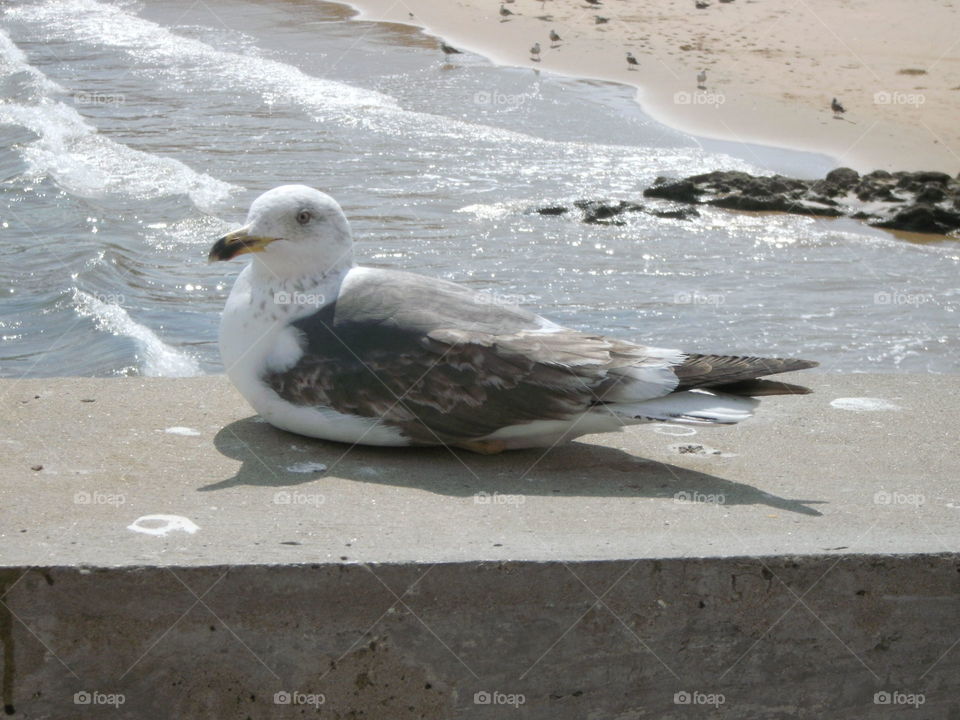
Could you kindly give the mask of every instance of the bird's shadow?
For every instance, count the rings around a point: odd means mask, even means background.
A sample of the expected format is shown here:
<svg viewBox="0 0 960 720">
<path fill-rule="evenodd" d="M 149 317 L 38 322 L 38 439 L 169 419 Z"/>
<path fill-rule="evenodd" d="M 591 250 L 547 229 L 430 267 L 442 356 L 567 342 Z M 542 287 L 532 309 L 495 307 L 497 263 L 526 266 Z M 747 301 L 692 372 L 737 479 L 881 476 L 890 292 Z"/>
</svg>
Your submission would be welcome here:
<svg viewBox="0 0 960 720">
<path fill-rule="evenodd" d="M 811 506 L 825 501 L 792 499 L 770 494 L 750 485 L 663 462 L 638 457 L 618 449 L 584 442 L 574 442 L 549 449 L 523 450 L 488 456 L 443 448 L 383 448 L 326 442 L 284 432 L 253 416 L 228 424 L 217 433 L 213 442 L 220 453 L 242 463 L 235 475 L 197 489 L 203 493 L 241 486 L 287 487 L 320 480 L 327 473 L 354 481 L 418 489 L 456 497 L 468 497 L 483 492 L 490 494 L 589 497 L 647 497 L 675 501 L 679 496 L 713 498 L 726 505 L 760 505 L 810 516 L 822 515 Z M 327 467 L 306 472 L 312 462 Z"/>
</svg>

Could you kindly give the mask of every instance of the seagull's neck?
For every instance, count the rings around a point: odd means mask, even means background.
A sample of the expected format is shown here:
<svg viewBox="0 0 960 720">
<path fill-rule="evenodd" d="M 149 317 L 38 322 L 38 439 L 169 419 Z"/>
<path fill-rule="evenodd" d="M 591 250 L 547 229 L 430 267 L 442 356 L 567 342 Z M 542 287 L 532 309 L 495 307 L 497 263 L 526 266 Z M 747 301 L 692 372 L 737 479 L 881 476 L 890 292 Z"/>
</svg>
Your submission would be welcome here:
<svg viewBox="0 0 960 720">
<path fill-rule="evenodd" d="M 340 286 L 346 276 L 355 266 L 352 258 L 347 262 L 342 262 L 330 268 L 281 275 L 255 258 L 251 265 L 250 272 L 251 302 L 256 305 L 264 305 L 272 308 L 275 315 L 292 319 L 296 317 L 312 314 L 338 296 Z"/>
</svg>

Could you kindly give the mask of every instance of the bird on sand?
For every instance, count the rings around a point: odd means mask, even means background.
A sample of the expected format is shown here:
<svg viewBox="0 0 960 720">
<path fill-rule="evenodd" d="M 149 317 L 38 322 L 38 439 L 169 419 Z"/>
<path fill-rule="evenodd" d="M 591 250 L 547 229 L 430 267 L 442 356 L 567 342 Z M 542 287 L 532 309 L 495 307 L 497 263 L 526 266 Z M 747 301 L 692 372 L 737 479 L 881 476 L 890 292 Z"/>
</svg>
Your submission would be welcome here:
<svg viewBox="0 0 960 720">
<path fill-rule="evenodd" d="M 456 54 L 461 54 L 463 52 L 441 41 L 440 46 L 441 50 L 447 55 Z"/>
<path fill-rule="evenodd" d="M 709 3 L 704 0 L 695 0 L 695 7 L 698 9 L 705 9 L 709 7 Z"/>
<path fill-rule="evenodd" d="M 628 69 L 632 70 L 639 66 L 639 62 L 632 52 L 626 52 L 626 60 L 628 64 Z"/>
<path fill-rule="evenodd" d="M 593 6 L 601 6 L 602 4 L 601 0 L 585 0 L 586 3 Z"/>
<path fill-rule="evenodd" d="M 284 430 L 326 440 L 384 446 L 448 446 L 488 454 L 516 448 L 547 447 L 588 433 L 607 432 L 643 422 L 673 422 L 697 425 L 733 424 L 751 417 L 761 395 L 806 393 L 806 388 L 761 378 L 777 373 L 813 367 L 816 363 L 803 360 L 689 353 L 654 347 L 566 328 L 517 305 L 491 301 L 490 295 L 452 282 L 402 271 L 357 266 L 350 226 L 339 204 L 330 196 L 304 185 L 285 185 L 266 192 L 252 203 L 244 226 L 216 240 L 208 259 L 225 261 L 249 252 L 253 258 L 236 279 L 220 321 L 219 346 L 227 376 L 264 420 Z"/>
<path fill-rule="evenodd" d="M 560 43 L 562 39 L 561 36 L 554 30 L 552 28 L 549 34 L 549 37 L 552 43 L 556 46 L 556 44 Z"/>
<path fill-rule="evenodd" d="M 843 105 L 834 97 L 831 103 L 831 109 L 833 112 L 835 117 L 840 117 L 846 111 Z"/>
<path fill-rule="evenodd" d="M 705 89 L 706 85 L 707 77 L 707 72 L 705 68 L 698 73 L 697 78 L 697 85 L 698 89 Z"/>
<path fill-rule="evenodd" d="M 503 5 L 501 5 L 500 8 L 499 13 L 505 20 L 514 15 L 514 13 Z"/>
<path fill-rule="evenodd" d="M 609 22 L 609 18 L 596 15 L 595 18 L 595 24 L 599 25 L 600 24 L 605 24 Z"/>
<path fill-rule="evenodd" d="M 530 49 L 531 59 L 539 63 L 540 59 L 541 48 L 539 42 L 536 42 Z"/>
</svg>

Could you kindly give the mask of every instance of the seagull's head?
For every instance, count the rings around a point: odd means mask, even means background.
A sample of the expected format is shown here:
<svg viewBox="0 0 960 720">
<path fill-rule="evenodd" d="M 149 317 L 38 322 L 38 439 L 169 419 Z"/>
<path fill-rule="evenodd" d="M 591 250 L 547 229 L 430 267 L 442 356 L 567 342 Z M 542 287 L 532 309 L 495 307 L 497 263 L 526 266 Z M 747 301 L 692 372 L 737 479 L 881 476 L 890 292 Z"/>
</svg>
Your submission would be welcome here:
<svg viewBox="0 0 960 720">
<path fill-rule="evenodd" d="M 228 260 L 242 254 L 255 253 L 255 260 L 272 274 L 283 279 L 313 274 L 321 274 L 352 265 L 352 239 L 349 224 L 339 204 L 327 194 L 303 185 L 285 185 L 273 189 L 261 195 L 252 203 L 244 226 L 219 238 L 210 250 L 209 261 Z"/>
</svg>

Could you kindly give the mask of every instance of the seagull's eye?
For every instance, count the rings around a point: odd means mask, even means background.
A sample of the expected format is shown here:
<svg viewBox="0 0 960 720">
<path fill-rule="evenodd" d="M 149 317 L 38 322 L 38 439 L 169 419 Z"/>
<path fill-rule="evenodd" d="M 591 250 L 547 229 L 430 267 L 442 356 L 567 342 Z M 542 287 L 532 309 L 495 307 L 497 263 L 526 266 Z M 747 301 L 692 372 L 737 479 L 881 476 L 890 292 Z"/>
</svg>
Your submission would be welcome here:
<svg viewBox="0 0 960 720">
<path fill-rule="evenodd" d="M 302 225 L 306 225 L 313 217 L 309 211 L 305 210 L 301 210 L 297 215 L 297 222 Z"/>
</svg>

